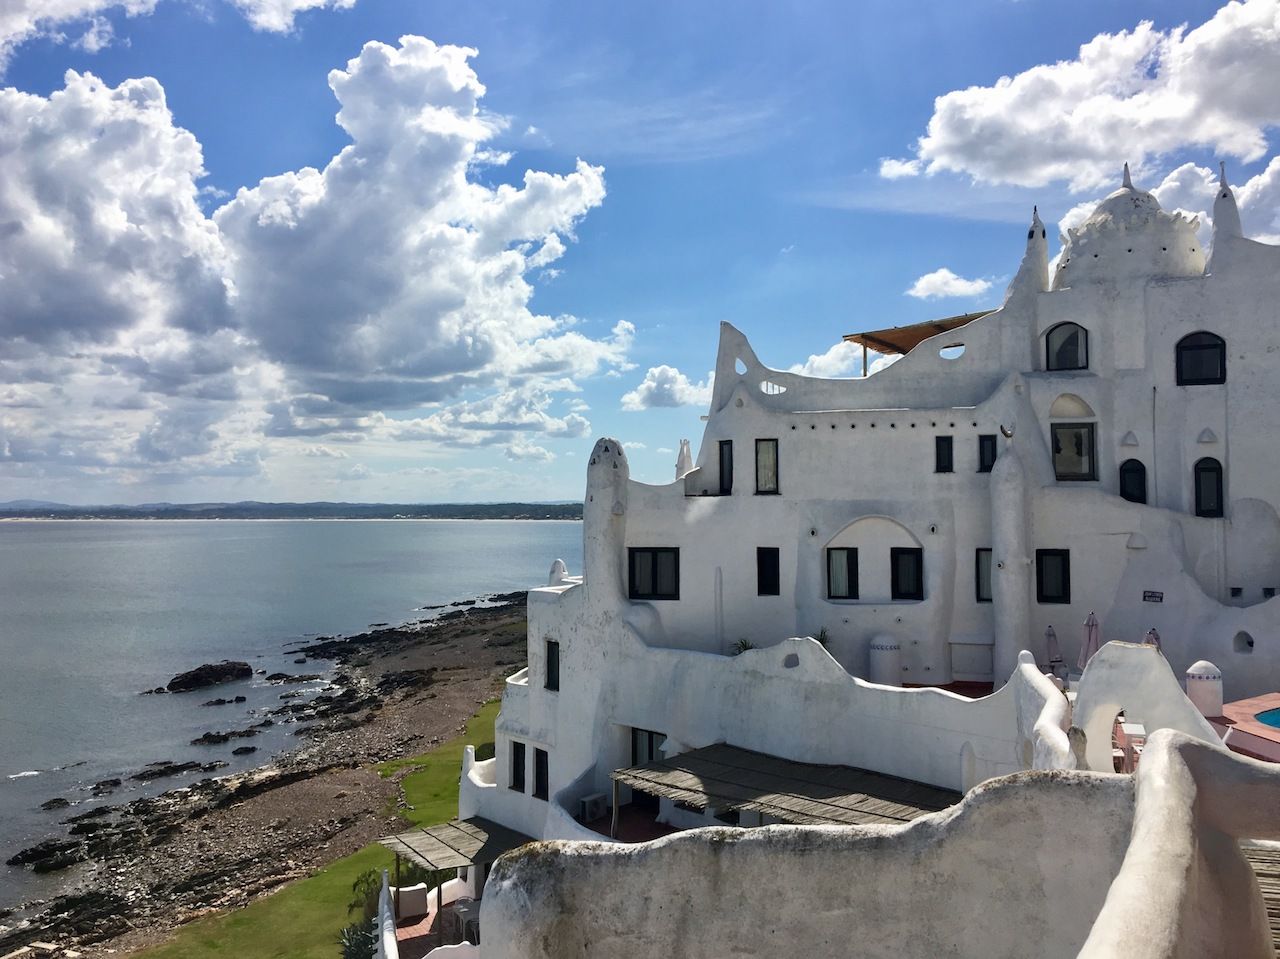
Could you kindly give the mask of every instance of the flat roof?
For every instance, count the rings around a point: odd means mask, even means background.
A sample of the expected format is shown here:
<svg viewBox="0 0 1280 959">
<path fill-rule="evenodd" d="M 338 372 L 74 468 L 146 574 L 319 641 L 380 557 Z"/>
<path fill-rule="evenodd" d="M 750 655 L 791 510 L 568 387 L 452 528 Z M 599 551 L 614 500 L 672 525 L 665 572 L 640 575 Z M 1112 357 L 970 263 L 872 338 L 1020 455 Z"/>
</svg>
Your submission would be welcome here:
<svg viewBox="0 0 1280 959">
<path fill-rule="evenodd" d="M 984 310 L 977 312 L 922 322 L 918 324 L 844 335 L 843 340 L 856 343 L 882 354 L 905 354 L 924 340 L 938 334 L 956 329 L 995 311 Z"/>
<path fill-rule="evenodd" d="M 453 868 L 494 861 L 504 853 L 534 840 L 530 837 L 482 817 L 475 817 L 465 820 L 453 820 L 447 823 L 417 829 L 379 839 L 379 843 L 401 856 L 432 870 Z"/>
<path fill-rule="evenodd" d="M 716 744 L 643 765 L 613 771 L 613 779 L 644 792 L 700 808 L 756 811 L 784 822 L 799 824 L 900 824 L 960 802 L 961 794 L 955 791 L 858 768 L 797 762 L 725 744 Z"/>
</svg>

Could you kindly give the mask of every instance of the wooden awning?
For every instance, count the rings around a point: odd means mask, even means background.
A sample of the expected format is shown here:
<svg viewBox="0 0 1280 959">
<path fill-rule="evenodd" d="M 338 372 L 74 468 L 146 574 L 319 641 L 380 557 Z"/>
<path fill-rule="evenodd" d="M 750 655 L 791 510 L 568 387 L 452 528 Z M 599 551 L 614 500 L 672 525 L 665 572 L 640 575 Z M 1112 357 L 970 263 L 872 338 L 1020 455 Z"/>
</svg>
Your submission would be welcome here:
<svg viewBox="0 0 1280 959">
<path fill-rule="evenodd" d="M 853 767 L 800 763 L 728 745 L 717 744 L 639 766 L 614 771 L 613 779 L 644 792 L 703 809 L 754 811 L 791 824 L 893 824 L 907 822 L 929 812 L 941 810 L 960 801 L 959 792 Z"/>
<path fill-rule="evenodd" d="M 994 311 L 986 310 L 977 312 L 928 321 L 912 325 L 845 335 L 842 340 L 856 343 L 881 354 L 906 354 L 921 342 L 933 336 L 959 328 Z"/>
<path fill-rule="evenodd" d="M 379 842 L 397 854 L 429 869 L 447 869 L 492 862 L 508 851 L 533 841 L 530 837 L 483 818 L 475 817 L 464 820 L 454 820 L 444 824 L 419 828 L 409 832 L 382 838 Z"/>
</svg>

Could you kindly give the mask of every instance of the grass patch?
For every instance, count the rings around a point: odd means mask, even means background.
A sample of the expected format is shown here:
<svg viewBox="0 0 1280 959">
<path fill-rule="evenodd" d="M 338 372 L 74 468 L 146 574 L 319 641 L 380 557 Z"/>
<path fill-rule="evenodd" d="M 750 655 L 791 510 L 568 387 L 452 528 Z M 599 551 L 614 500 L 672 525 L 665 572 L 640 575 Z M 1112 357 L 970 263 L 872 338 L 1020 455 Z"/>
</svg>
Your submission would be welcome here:
<svg viewBox="0 0 1280 959">
<path fill-rule="evenodd" d="M 340 954 L 337 938 L 339 930 L 348 923 L 347 904 L 352 900 L 352 883 L 367 869 L 392 868 L 393 854 L 375 843 L 322 869 L 317 873 L 235 911 L 203 919 L 180 928 L 168 944 L 132 954 L 141 959 L 336 959 Z M 433 825 L 456 816 L 459 774 L 464 745 L 476 744 L 480 755 L 492 754 L 495 720 L 500 704 L 496 700 L 486 704 L 468 723 L 464 733 L 421 755 L 383 762 L 376 767 L 384 777 L 402 769 L 413 769 L 402 782 L 409 809 L 404 811 L 405 818 L 417 825 Z"/>
</svg>

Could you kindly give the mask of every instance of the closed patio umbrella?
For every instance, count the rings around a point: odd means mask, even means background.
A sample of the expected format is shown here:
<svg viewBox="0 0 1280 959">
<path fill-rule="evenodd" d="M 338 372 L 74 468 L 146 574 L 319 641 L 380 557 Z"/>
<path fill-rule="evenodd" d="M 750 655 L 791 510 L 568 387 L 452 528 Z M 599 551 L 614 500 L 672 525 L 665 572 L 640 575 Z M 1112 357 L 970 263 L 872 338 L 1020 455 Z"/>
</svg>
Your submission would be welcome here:
<svg viewBox="0 0 1280 959">
<path fill-rule="evenodd" d="M 1079 669 L 1083 671 L 1089 660 L 1100 649 L 1100 625 L 1095 613 L 1091 610 L 1084 624 L 1083 638 L 1078 665 Z"/>
<path fill-rule="evenodd" d="M 679 449 L 676 467 L 676 479 L 679 480 L 692 470 L 694 466 L 691 455 L 690 442 L 688 439 L 681 439 L 679 443 Z"/>
<path fill-rule="evenodd" d="M 1155 646 L 1158 650 L 1162 652 L 1161 642 L 1161 638 L 1154 625 L 1147 633 L 1143 639 L 1146 644 Z"/>
<path fill-rule="evenodd" d="M 1046 652 L 1050 672 L 1065 682 L 1068 673 L 1062 656 L 1059 642 L 1054 629 L 1051 625 L 1046 628 L 1045 639 Z"/>
</svg>

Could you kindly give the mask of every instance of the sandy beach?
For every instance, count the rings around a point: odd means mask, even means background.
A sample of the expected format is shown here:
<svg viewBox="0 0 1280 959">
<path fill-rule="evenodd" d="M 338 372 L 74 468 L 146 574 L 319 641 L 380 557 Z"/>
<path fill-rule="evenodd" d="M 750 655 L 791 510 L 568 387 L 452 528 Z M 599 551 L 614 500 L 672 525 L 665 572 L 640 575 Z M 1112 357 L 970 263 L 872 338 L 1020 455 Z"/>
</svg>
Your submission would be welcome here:
<svg viewBox="0 0 1280 959">
<path fill-rule="evenodd" d="M 293 700 L 286 681 L 282 681 L 281 721 L 297 723 L 301 744 L 251 772 L 190 782 L 163 794 L 64 818 L 67 834 L 34 853 L 86 859 L 66 869 L 68 887 L 60 896 L 0 912 L 0 955 L 36 939 L 72 944 L 84 955 L 126 954 L 165 941 L 173 928 L 214 911 L 234 909 L 402 827 L 396 809 L 402 798 L 398 777 L 383 778 L 371 765 L 383 760 L 421 753 L 459 733 L 480 705 L 497 695 L 502 679 L 526 660 L 523 592 L 454 604 L 430 619 L 346 637 L 317 639 L 294 650 L 314 668 L 336 667 L 330 686 L 312 700 Z"/>
</svg>

